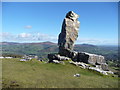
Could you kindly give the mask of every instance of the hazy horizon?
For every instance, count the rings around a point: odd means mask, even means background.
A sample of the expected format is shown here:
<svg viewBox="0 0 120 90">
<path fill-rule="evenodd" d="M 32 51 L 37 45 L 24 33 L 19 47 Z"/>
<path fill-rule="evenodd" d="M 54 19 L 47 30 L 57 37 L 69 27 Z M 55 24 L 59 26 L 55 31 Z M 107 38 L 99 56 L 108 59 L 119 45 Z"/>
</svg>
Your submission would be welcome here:
<svg viewBox="0 0 120 90">
<path fill-rule="evenodd" d="M 46 42 L 51 43 L 57 44 L 57 42 L 48 41 L 38 42 L 33 42 L 35 41 L 31 42 L 18 42 L 12 41 L 14 42 L 4 41 L 0 42 L 1 43 L 48 43 Z M 85 44 L 89 45 L 102 46 L 119 46 L 117 45 L 110 45 L 106 44 L 102 45 L 104 44 L 100 45 L 95 44 L 83 43 L 75 43 L 75 45 L 81 45 Z"/>
</svg>

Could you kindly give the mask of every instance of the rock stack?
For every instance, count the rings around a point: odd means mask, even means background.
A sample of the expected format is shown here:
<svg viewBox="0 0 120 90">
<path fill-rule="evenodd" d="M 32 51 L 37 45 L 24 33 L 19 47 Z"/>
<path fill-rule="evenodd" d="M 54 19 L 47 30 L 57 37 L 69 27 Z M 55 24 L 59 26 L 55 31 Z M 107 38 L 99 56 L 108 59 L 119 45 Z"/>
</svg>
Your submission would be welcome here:
<svg viewBox="0 0 120 90">
<path fill-rule="evenodd" d="M 71 12 L 68 12 L 63 22 L 62 27 L 61 34 L 60 32 L 58 41 L 59 51 L 60 56 L 61 55 L 70 57 L 72 55 L 68 55 L 73 51 L 74 43 L 76 40 L 78 36 L 79 24 L 81 23 L 78 21 L 78 17 L 80 17 L 75 13 L 73 11 L 69 11 Z"/>
<path fill-rule="evenodd" d="M 53 60 L 59 60 L 57 61 L 65 60 L 69 59 L 69 58 L 73 60 L 75 62 L 83 62 L 88 64 L 97 65 L 99 68 L 99 65 L 102 69 L 107 70 L 108 68 L 106 63 L 105 62 L 104 56 L 93 54 L 88 53 L 84 52 L 77 52 L 73 50 L 74 46 L 74 42 L 75 42 L 78 36 L 78 33 L 80 22 L 78 21 L 79 15 L 78 15 L 72 11 L 69 11 L 66 15 L 65 19 L 63 21 L 61 32 L 59 35 L 58 43 L 59 49 L 59 50 L 58 54 L 48 54 L 49 62 L 53 62 Z"/>
</svg>

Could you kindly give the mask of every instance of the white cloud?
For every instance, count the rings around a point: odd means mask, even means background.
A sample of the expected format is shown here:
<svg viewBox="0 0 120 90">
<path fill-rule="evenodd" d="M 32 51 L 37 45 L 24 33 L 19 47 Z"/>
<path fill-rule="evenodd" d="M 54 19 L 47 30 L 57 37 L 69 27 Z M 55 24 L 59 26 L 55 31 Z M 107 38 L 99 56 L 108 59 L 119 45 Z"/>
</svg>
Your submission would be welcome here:
<svg viewBox="0 0 120 90">
<path fill-rule="evenodd" d="M 57 36 L 45 34 L 39 33 L 37 33 L 36 38 L 37 36 L 39 41 L 40 40 L 51 41 L 55 41 L 53 42 L 57 41 Z"/>
<path fill-rule="evenodd" d="M 27 33 L 22 33 L 17 36 L 19 37 L 26 38 L 31 36 L 31 34 Z"/>
<path fill-rule="evenodd" d="M 117 45 L 118 43 L 118 39 L 99 39 L 101 38 L 97 39 L 94 39 L 90 38 L 92 39 L 88 38 L 90 39 L 86 38 L 78 38 L 76 42 L 77 44 L 81 44 L 85 43 L 88 44 L 101 45 Z"/>
<path fill-rule="evenodd" d="M 37 42 L 35 41 L 40 42 L 48 41 L 55 42 L 57 41 L 57 36 L 51 35 L 40 33 L 27 33 L 13 34 L 5 32 L 2 33 L 0 33 L 0 38 L 1 36 L 0 40 L 2 41 L 15 42 Z"/>
<path fill-rule="evenodd" d="M 14 34 L 6 32 L 2 32 L 4 33 L 0 33 L 0 38 L 1 36 L 0 40 L 4 41 L 13 42 L 42 42 L 47 41 L 56 42 L 57 44 L 58 40 L 58 36 L 53 35 L 45 34 L 38 32 L 40 33 L 26 33 Z M 102 39 L 98 38 L 100 39 L 95 38 L 97 39 L 90 38 L 92 39 L 88 38 L 78 38 L 76 42 L 74 43 L 79 44 L 83 44 L 84 43 L 88 44 L 101 45 L 117 45 L 118 43 L 118 39 Z"/>
<path fill-rule="evenodd" d="M 10 41 L 12 37 L 12 39 L 13 41 L 15 37 L 16 36 L 12 34 L 7 32 L 3 32 L 1 33 L 0 34 L 0 41 Z"/>
<path fill-rule="evenodd" d="M 33 27 L 30 25 L 26 25 L 25 28 L 27 29 L 31 29 Z"/>
</svg>

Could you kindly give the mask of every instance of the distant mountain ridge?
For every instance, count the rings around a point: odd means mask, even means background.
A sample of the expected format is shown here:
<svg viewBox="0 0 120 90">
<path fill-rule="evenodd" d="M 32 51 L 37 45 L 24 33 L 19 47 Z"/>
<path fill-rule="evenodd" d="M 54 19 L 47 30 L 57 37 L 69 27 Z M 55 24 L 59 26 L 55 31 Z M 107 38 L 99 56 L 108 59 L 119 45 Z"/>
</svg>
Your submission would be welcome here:
<svg viewBox="0 0 120 90">
<path fill-rule="evenodd" d="M 0 45 L 6 45 L 19 44 L 46 44 L 53 45 L 57 44 L 52 42 L 46 41 L 48 42 L 41 42 L 37 43 L 39 42 L 33 43 L 24 43 L 12 42 L 0 42 Z"/>
<path fill-rule="evenodd" d="M 23 55 L 27 54 L 25 55 L 32 54 L 37 55 L 42 58 L 47 58 L 47 54 L 52 53 L 57 53 L 58 51 L 58 47 L 57 43 L 53 43 L 48 41 L 47 42 L 43 42 L 31 43 L 25 43 L 9 42 L 0 42 L 0 45 L 2 45 L 2 53 L 5 54 L 14 54 Z M 75 44 L 74 50 L 80 52 L 86 52 L 96 54 L 106 56 L 104 57 L 108 60 L 117 60 L 118 58 L 118 47 L 116 46 L 117 47 L 107 46 L 99 46 L 88 44 Z"/>
<path fill-rule="evenodd" d="M 29 43 L 25 43 L 13 42 L 0 42 L 0 45 L 9 45 L 22 44 L 41 44 L 45 45 L 43 44 L 48 45 L 57 45 L 57 43 L 49 42 L 51 41 L 47 41 L 45 42 L 37 42 L 31 43 L 33 42 Z M 88 46 L 95 47 L 95 45 L 89 44 L 75 44 L 75 46 Z"/>
</svg>

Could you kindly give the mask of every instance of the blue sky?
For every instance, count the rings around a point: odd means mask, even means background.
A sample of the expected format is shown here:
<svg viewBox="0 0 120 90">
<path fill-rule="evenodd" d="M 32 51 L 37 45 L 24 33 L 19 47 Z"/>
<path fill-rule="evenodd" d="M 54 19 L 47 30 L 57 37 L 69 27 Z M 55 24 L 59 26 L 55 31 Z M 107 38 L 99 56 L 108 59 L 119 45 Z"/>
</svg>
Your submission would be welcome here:
<svg viewBox="0 0 120 90">
<path fill-rule="evenodd" d="M 79 15 L 80 15 L 80 18 L 78 19 L 80 22 L 79 36 L 76 42 L 78 44 L 86 43 L 90 44 L 101 45 L 108 45 L 106 44 L 112 45 L 116 45 L 118 41 L 118 3 L 116 2 L 75 2 L 77 3 L 71 2 L 44 2 L 46 3 L 40 2 L 3 2 L 2 5 L 2 41 L 17 42 L 38 42 L 49 41 L 58 43 L 57 42 L 58 36 L 61 30 L 62 23 L 64 18 L 67 12 L 72 10 L 73 11 Z"/>
</svg>

